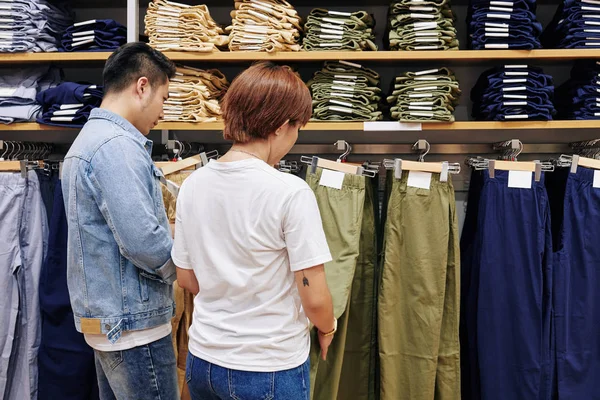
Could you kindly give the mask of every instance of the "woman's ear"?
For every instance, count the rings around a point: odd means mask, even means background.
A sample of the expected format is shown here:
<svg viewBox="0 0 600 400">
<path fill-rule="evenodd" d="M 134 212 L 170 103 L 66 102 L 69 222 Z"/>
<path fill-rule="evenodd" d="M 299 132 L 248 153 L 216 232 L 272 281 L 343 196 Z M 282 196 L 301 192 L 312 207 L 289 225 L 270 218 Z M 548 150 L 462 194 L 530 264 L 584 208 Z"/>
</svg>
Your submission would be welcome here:
<svg viewBox="0 0 600 400">
<path fill-rule="evenodd" d="M 288 119 L 275 131 L 275 135 L 279 136 L 280 134 L 284 132 L 287 125 L 289 124 L 290 120 Z"/>
</svg>

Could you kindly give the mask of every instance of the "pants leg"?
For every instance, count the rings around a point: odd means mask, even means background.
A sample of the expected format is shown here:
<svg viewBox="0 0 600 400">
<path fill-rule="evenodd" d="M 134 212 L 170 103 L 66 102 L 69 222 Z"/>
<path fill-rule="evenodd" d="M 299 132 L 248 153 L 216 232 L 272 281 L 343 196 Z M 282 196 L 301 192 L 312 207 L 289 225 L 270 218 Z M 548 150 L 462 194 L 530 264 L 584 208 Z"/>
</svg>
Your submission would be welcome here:
<svg viewBox="0 0 600 400">
<path fill-rule="evenodd" d="M 320 176 L 322 172 L 319 168 L 315 174 L 307 173 L 306 180 L 315 193 L 323 222 L 323 226 L 334 261 L 326 264 L 325 269 L 328 285 L 332 295 L 334 307 L 334 314 L 338 319 L 338 331 L 329 350 L 327 361 L 319 360 L 318 340 L 313 329 L 311 355 L 311 382 L 312 398 L 319 400 L 337 399 L 344 357 L 350 301 L 352 285 L 359 256 L 360 246 L 360 236 L 363 218 L 365 199 L 365 177 L 346 174 L 341 190 L 319 185 Z"/>
<path fill-rule="evenodd" d="M 135 399 L 140 400 L 155 400 L 160 399 L 165 400 L 176 399 L 180 397 L 177 380 L 177 370 L 171 335 L 167 335 L 163 338 L 150 344 L 123 351 L 105 352 L 95 351 L 97 364 L 101 369 L 98 373 L 101 399 L 110 398 L 109 387 L 117 400 Z"/>
<path fill-rule="evenodd" d="M 370 181 L 366 183 L 366 191 L 360 240 L 360 252 L 352 285 L 348 315 L 348 323 L 346 341 L 338 398 L 342 399 L 369 400 L 374 399 L 375 366 L 376 350 L 376 328 L 375 324 L 376 308 L 376 293 L 377 241 L 375 222 L 374 194 L 374 188 Z"/>
<path fill-rule="evenodd" d="M 460 397 L 459 347 L 458 340 L 458 271 L 456 222 L 454 192 L 450 183 L 439 182 L 439 176 L 433 176 L 430 191 L 407 186 L 408 173 L 404 173 L 402 180 L 394 179 L 388 204 L 385 234 L 385 252 L 378 306 L 380 359 L 381 365 L 381 398 L 387 400 L 411 400 L 440 398 L 455 399 Z M 446 317 L 445 312 L 454 312 Z"/>
</svg>

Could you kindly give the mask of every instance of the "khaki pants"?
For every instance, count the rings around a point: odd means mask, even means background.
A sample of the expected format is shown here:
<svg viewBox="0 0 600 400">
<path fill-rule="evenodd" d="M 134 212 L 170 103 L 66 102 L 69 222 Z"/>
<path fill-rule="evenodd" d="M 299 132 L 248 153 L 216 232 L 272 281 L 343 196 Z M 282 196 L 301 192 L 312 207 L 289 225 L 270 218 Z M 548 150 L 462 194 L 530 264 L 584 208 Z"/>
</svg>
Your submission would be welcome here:
<svg viewBox="0 0 600 400">
<path fill-rule="evenodd" d="M 333 297 L 334 314 L 338 319 L 338 331 L 329 349 L 327 362 L 321 360 L 316 327 L 311 333 L 312 344 L 311 355 L 311 397 L 316 400 L 332 400 L 337 399 L 368 400 L 374 398 L 376 343 L 375 319 L 377 247 L 376 240 L 374 194 L 372 182 L 361 176 L 345 175 L 342 191 L 318 185 L 322 170 L 318 170 L 316 175 L 308 174 L 307 181 L 315 193 L 323 221 L 324 229 L 334 261 L 326 264 L 325 268 L 328 284 Z"/>
<path fill-rule="evenodd" d="M 439 182 L 439 174 L 433 174 L 430 190 L 407 187 L 407 175 L 406 171 L 400 181 L 389 176 L 393 181 L 388 187 L 389 193 L 385 231 L 384 259 L 378 306 L 379 338 L 379 351 L 381 367 L 381 400 L 460 400 L 459 315 L 459 289 L 460 259 L 458 244 L 458 226 L 452 182 Z"/>
</svg>

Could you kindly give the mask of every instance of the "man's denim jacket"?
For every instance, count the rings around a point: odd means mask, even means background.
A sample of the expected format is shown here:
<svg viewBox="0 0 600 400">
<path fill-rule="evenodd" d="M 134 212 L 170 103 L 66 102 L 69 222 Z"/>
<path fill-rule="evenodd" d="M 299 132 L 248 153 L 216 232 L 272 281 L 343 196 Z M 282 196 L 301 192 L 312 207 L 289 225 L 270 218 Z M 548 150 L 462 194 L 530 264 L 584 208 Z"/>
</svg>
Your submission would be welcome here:
<svg viewBox="0 0 600 400">
<path fill-rule="evenodd" d="M 170 322 L 174 312 L 172 283 L 176 280 L 176 270 L 170 256 L 173 241 L 164 208 L 159 180 L 163 173 L 151 161 L 152 142 L 144 136 L 127 120 L 107 110 L 94 108 L 88 121 L 76 139 L 65 158 L 62 171 L 62 185 L 68 222 L 68 287 L 77 329 L 84 333 L 106 334 L 111 341 L 117 341 L 123 331 L 146 329 Z"/>
</svg>

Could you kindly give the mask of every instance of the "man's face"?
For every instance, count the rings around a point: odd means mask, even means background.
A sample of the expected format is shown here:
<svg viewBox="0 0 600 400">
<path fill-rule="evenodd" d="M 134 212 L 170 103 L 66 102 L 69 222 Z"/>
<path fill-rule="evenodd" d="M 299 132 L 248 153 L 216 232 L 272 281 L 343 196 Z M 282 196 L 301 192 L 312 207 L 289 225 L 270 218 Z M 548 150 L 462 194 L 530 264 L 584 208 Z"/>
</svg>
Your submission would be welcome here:
<svg viewBox="0 0 600 400">
<path fill-rule="evenodd" d="M 142 134 L 147 135 L 158 123 L 160 119 L 164 116 L 163 110 L 164 102 L 169 98 L 169 86 L 168 81 L 161 84 L 148 85 L 146 89 L 142 94 L 141 103 L 142 107 L 140 118 L 141 123 L 139 129 Z"/>
</svg>

